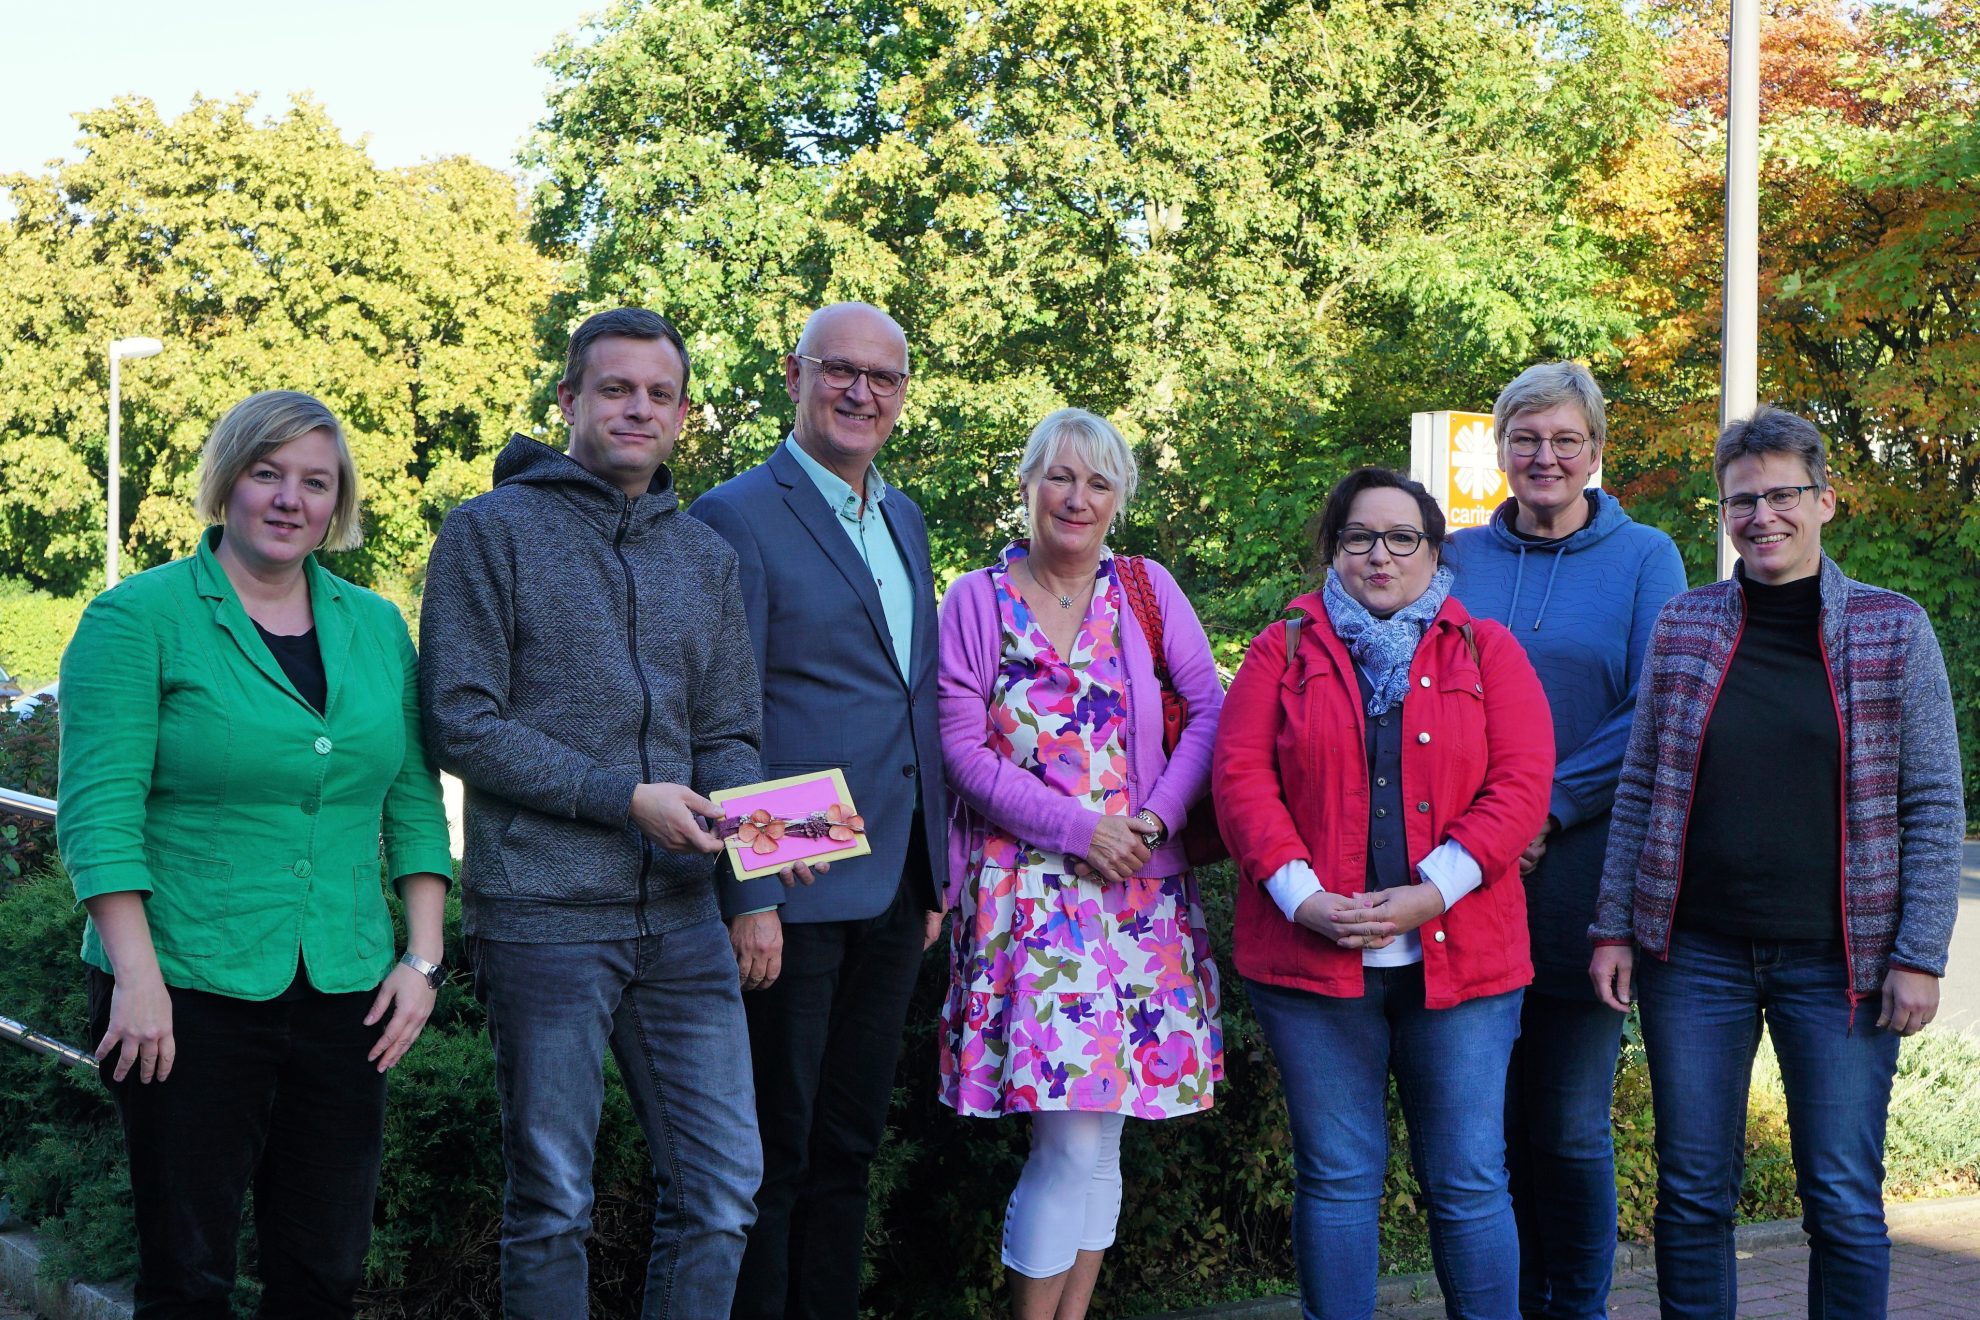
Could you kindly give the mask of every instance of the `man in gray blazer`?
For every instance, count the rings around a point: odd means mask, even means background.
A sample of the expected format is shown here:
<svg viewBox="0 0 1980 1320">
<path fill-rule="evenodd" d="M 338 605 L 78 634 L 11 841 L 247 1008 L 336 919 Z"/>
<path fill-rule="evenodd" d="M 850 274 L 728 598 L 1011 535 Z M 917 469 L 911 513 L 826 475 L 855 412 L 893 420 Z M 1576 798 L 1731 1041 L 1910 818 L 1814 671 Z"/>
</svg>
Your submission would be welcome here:
<svg viewBox="0 0 1980 1320">
<path fill-rule="evenodd" d="M 883 482 L 873 462 L 899 418 L 908 377 L 907 344 L 899 325 L 875 307 L 847 302 L 815 311 L 785 364 L 787 389 L 798 410 L 792 434 L 765 462 L 697 498 L 689 509 L 735 547 L 763 702 L 763 773 L 770 778 L 839 766 L 865 822 L 872 855 L 834 863 L 810 884 L 788 888 L 773 877 L 720 885 L 744 989 L 765 1169 L 732 1314 L 739 1320 L 856 1317 L 869 1165 L 884 1132 L 906 1011 L 924 950 L 939 933 L 946 871 L 946 800 L 936 714 L 936 609 L 925 525 L 915 503 Z"/>
</svg>

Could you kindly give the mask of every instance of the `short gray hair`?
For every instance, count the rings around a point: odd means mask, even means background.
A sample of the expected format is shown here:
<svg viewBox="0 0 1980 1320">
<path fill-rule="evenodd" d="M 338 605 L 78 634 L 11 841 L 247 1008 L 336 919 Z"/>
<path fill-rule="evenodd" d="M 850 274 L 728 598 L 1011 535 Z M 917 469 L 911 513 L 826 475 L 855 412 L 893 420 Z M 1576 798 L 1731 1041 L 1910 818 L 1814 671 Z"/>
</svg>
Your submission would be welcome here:
<svg viewBox="0 0 1980 1320">
<path fill-rule="evenodd" d="M 1796 414 L 1767 405 L 1760 405 L 1751 416 L 1729 422 L 1717 440 L 1713 460 L 1714 481 L 1723 486 L 1724 471 L 1732 462 L 1745 457 L 1756 457 L 1769 453 L 1787 453 L 1802 460 L 1814 486 L 1827 486 L 1826 446 L 1823 435 L 1814 423 Z"/>
<path fill-rule="evenodd" d="M 357 472 L 341 424 L 325 404 L 309 394 L 285 389 L 259 392 L 233 406 L 217 423 L 204 446 L 198 475 L 195 508 L 199 518 L 210 524 L 223 523 L 234 486 L 245 471 L 283 446 L 311 432 L 322 429 L 331 435 L 337 454 L 337 488 L 331 517 L 320 549 L 335 551 L 354 549 L 362 542 L 361 510 Z"/>
<path fill-rule="evenodd" d="M 1571 402 L 1579 407 L 1587 424 L 1591 443 L 1598 449 L 1604 446 L 1606 439 L 1606 418 L 1605 403 L 1600 386 L 1586 367 L 1574 361 L 1559 361 L 1534 365 L 1525 370 L 1501 391 L 1493 406 L 1494 431 L 1503 464 L 1506 429 L 1516 417 L 1526 412 L 1543 411 Z"/>
<path fill-rule="evenodd" d="M 1082 408 L 1064 408 L 1048 414 L 1031 432 L 1016 473 L 1021 484 L 1032 483 L 1062 449 L 1068 449 L 1105 478 L 1121 493 L 1120 511 L 1125 512 L 1138 489 L 1138 466 L 1132 450 L 1115 426 L 1105 418 Z M 1027 523 L 1031 514 L 1027 501 Z"/>
</svg>

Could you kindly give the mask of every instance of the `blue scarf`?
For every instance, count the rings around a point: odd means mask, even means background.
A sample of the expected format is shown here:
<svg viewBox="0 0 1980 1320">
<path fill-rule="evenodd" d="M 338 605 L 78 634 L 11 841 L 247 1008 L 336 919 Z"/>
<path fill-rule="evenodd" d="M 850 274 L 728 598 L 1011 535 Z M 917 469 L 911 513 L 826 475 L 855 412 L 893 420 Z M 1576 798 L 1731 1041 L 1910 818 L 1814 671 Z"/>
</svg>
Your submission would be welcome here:
<svg viewBox="0 0 1980 1320">
<path fill-rule="evenodd" d="M 1408 691 L 1411 662 L 1421 639 L 1449 595 L 1454 577 L 1449 567 L 1439 565 L 1425 591 L 1417 599 L 1385 619 L 1378 619 L 1347 593 L 1336 571 L 1329 569 L 1323 591 L 1323 604 L 1336 634 L 1347 647 L 1353 660 L 1367 673 L 1373 687 L 1366 713 L 1376 716 L 1402 702 Z"/>
</svg>

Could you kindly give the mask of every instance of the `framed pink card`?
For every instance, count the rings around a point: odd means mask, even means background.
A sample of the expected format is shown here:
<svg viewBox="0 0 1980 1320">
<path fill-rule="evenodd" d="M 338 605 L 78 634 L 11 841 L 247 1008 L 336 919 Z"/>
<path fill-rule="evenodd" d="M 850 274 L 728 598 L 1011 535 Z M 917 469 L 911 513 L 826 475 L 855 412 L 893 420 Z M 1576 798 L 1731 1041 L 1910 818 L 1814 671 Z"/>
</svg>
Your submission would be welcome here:
<svg viewBox="0 0 1980 1320">
<path fill-rule="evenodd" d="M 724 809 L 724 822 L 718 822 L 718 833 L 724 833 L 728 857 L 738 881 L 773 874 L 796 861 L 827 862 L 871 854 L 863 820 L 857 814 L 841 770 L 836 768 L 718 791 L 710 797 Z"/>
</svg>

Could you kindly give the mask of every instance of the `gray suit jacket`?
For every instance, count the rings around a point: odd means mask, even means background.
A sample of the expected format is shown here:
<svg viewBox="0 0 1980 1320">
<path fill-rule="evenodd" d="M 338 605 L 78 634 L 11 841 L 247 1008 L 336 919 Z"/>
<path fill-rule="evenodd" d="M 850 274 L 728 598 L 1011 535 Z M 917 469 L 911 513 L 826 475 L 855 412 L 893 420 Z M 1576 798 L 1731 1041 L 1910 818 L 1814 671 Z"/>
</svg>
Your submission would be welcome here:
<svg viewBox="0 0 1980 1320">
<path fill-rule="evenodd" d="M 718 532 L 737 551 L 744 605 L 763 695 L 763 771 L 766 779 L 838 766 L 866 823 L 872 855 L 835 863 L 814 885 L 786 890 L 774 876 L 740 883 L 725 871 L 718 890 L 725 916 L 781 903 L 782 920 L 799 923 L 865 919 L 885 910 L 905 875 L 917 886 L 916 900 L 929 910 L 939 908 L 947 871 L 946 836 L 948 809 L 936 709 L 937 611 L 925 525 L 917 505 L 892 487 L 879 507 L 917 587 L 909 675 L 900 674 L 877 589 L 865 564 L 809 475 L 780 445 L 766 461 L 695 499 L 688 512 Z M 921 814 L 920 847 L 909 857 L 916 808 Z"/>
</svg>

